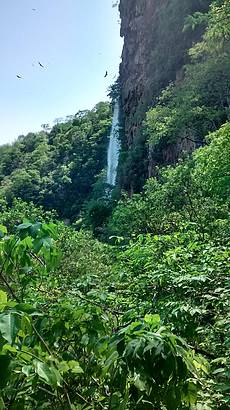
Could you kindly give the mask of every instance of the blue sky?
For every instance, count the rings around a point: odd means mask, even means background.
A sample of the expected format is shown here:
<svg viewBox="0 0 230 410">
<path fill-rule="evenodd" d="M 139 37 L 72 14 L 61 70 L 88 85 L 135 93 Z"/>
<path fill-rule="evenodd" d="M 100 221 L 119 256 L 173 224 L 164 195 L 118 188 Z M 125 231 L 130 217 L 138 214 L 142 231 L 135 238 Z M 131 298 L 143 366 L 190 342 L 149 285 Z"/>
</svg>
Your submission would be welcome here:
<svg viewBox="0 0 230 410">
<path fill-rule="evenodd" d="M 39 131 L 42 123 L 52 123 L 55 118 L 62 117 L 76 113 L 80 109 L 92 108 L 97 102 L 107 99 L 106 91 L 118 72 L 122 46 L 122 41 L 119 35 L 119 16 L 117 8 L 112 7 L 114 0 L 0 0 L 0 50 L 1 54 L 0 77 L 0 144 L 13 141 L 19 134 L 25 134 L 30 131 Z M 44 65 L 45 69 L 39 67 L 38 60 Z M 22 75 L 23 79 L 17 79 L 16 74 Z M 104 78 L 105 71 L 108 70 L 108 77 Z"/>
</svg>

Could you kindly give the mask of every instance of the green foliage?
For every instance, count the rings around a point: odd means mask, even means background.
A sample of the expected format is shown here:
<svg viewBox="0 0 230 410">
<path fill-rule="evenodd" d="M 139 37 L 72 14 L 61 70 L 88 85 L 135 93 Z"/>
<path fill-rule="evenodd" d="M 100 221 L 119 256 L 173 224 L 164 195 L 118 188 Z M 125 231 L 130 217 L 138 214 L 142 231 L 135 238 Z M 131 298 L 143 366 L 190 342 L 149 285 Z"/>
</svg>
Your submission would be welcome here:
<svg viewBox="0 0 230 410">
<path fill-rule="evenodd" d="M 190 55 L 195 59 L 199 58 L 206 55 L 213 54 L 217 55 L 222 53 L 229 52 L 230 30 L 230 6 L 228 0 L 216 0 L 211 3 L 210 11 L 205 15 L 203 15 L 203 20 L 205 20 L 207 24 L 207 27 L 203 37 L 202 41 L 197 43 L 190 51 Z M 192 20 L 195 25 L 202 22 L 202 17 L 200 14 L 199 16 L 195 15 L 190 17 L 190 23 Z"/>
<path fill-rule="evenodd" d="M 108 229 L 113 241 L 117 239 L 118 255 L 110 275 L 112 286 L 108 287 L 114 298 L 116 309 L 125 309 L 129 304 L 129 311 L 125 314 L 129 320 L 149 314 L 160 314 L 162 326 L 170 326 L 171 331 L 184 339 L 195 352 L 204 355 L 209 363 L 210 376 L 200 379 L 202 390 L 198 395 L 195 409 L 224 409 L 229 407 L 229 355 L 230 351 L 229 302 L 230 293 L 229 282 L 229 203 L 230 169 L 229 165 L 230 151 L 230 134 L 229 121 L 219 129 L 206 137 L 207 145 L 196 150 L 191 157 L 179 162 L 175 167 L 157 168 L 157 177 L 148 179 L 143 193 L 134 195 L 130 199 L 127 195 L 119 202 L 110 219 Z M 202 369 L 204 364 L 200 363 Z"/>
<path fill-rule="evenodd" d="M 112 100 L 113 101 L 118 100 L 120 97 L 120 90 L 121 92 L 120 87 L 121 87 L 120 83 L 120 79 L 119 78 L 109 87 L 108 91 L 108 95 Z"/>
<path fill-rule="evenodd" d="M 229 228 L 229 179 L 230 133 L 229 122 L 216 132 L 208 136 L 208 145 L 195 151 L 191 159 L 184 160 L 176 166 L 158 170 L 158 178 L 149 179 L 142 194 L 135 194 L 131 199 L 127 197 L 121 201 L 115 209 L 109 223 L 109 234 L 122 235 L 130 238 L 132 234 L 148 233 L 164 233 L 182 229 L 187 230 L 190 223 L 202 235 L 206 233 L 214 237 L 216 234 L 226 236 Z"/>
<path fill-rule="evenodd" d="M 207 195 L 216 197 L 225 201 L 229 202 L 230 196 L 230 165 L 229 161 L 230 147 L 230 123 L 228 123 L 221 127 L 219 131 L 208 136 L 208 146 L 197 151 L 195 155 L 197 165 L 194 174 L 194 179 L 200 184 Z"/>
<path fill-rule="evenodd" d="M 183 340 L 173 335 L 167 327 L 162 327 L 159 315 L 146 315 L 144 319 L 128 323 L 122 312 L 118 313 L 112 308 L 107 308 L 107 300 L 99 293 L 93 293 L 86 289 L 79 290 L 77 284 L 82 282 L 84 275 L 79 279 L 72 276 L 58 278 L 54 273 L 57 260 L 59 256 L 53 238 L 57 238 L 54 224 L 33 223 L 26 221 L 17 227 L 17 234 L 8 236 L 5 228 L 1 226 L 2 237 L 0 241 L 0 279 L 7 292 L 0 291 L 0 364 L 1 401 L 3 408 L 49 408 L 54 405 L 59 409 L 68 408 L 86 409 L 103 407 L 104 409 L 117 408 L 146 408 L 146 403 L 152 403 L 153 408 L 162 404 L 169 409 L 176 409 L 184 403 L 188 406 L 196 401 L 199 375 L 200 359 L 193 354 Z M 114 329 L 115 319 L 118 326 Z"/>
<path fill-rule="evenodd" d="M 54 210 L 50 211 L 45 211 L 43 207 L 39 206 L 35 206 L 32 202 L 25 202 L 20 199 L 14 199 L 12 204 L 10 207 L 7 203 L 3 198 L 0 204 L 0 223 L 6 226 L 9 232 L 13 232 L 16 226 L 23 222 L 24 219 L 28 219 L 33 222 L 45 222 L 54 221 L 58 218 Z"/>
<path fill-rule="evenodd" d="M 230 333 L 229 322 L 229 298 L 230 294 L 229 279 L 229 241 L 224 245 L 208 240 L 203 241 L 197 234 L 190 229 L 187 233 L 176 233 L 172 235 L 142 235 L 131 242 L 119 256 L 113 279 L 113 291 L 116 296 L 116 302 L 119 307 L 126 306 L 128 301 L 130 308 L 130 312 L 137 311 L 140 316 L 147 312 L 160 312 L 162 325 L 170 323 L 174 332 L 184 338 L 195 351 L 204 355 L 209 360 L 212 374 L 209 380 L 203 380 L 203 391 L 199 396 L 200 407 L 208 405 L 212 408 L 222 408 L 228 403 L 229 377 L 227 369 L 229 365 L 229 337 Z M 216 378 L 219 373 L 222 375 L 220 379 Z"/>
<path fill-rule="evenodd" d="M 223 409 L 229 406 L 228 392 L 229 340 L 229 221 L 228 217 L 229 197 L 229 123 L 208 136 L 208 144 L 196 151 L 191 159 L 160 171 L 158 177 L 148 180 L 144 193 L 122 200 L 112 214 L 108 230 L 118 236 L 110 239 L 118 245 L 103 244 L 93 238 L 90 233 L 60 223 L 47 223 L 47 215 L 40 209 L 17 200 L 11 209 L 2 201 L 2 216 L 0 228 L 0 393 L 2 408 L 50 408 L 54 406 L 58 409 L 121 409 L 126 410 L 169 409 Z M 100 222 L 101 203 L 91 203 L 100 214 L 92 215 L 93 220 Z M 23 218 L 30 213 L 38 222 Z M 101 188 L 99 183 L 95 192 L 100 196 Z M 17 228 L 13 226 L 17 221 L 21 223 Z"/>
<path fill-rule="evenodd" d="M 112 211 L 112 207 L 109 200 L 107 202 L 105 198 L 100 200 L 92 200 L 88 202 L 86 207 L 85 222 L 89 224 L 92 228 L 95 235 L 97 230 L 99 228 L 101 229 L 106 221 L 107 221 Z"/>
<path fill-rule="evenodd" d="M 188 18 L 186 27 L 199 25 L 205 21 L 207 25 L 202 41 L 189 50 L 194 60 L 183 68 L 184 72 L 182 78 L 169 86 L 162 93 L 155 107 L 146 114 L 145 132 L 150 148 L 152 162 L 160 163 L 165 162 L 164 151 L 173 150 L 171 143 L 178 144 L 176 158 L 172 156 L 171 162 L 181 156 L 183 150 L 188 152 L 204 143 L 204 138 L 208 132 L 217 130 L 220 125 L 229 119 L 229 88 L 230 80 L 229 37 L 230 33 L 228 23 L 230 16 L 229 1 L 222 0 L 213 2 L 208 13 L 204 14 L 198 12 Z"/>
<path fill-rule="evenodd" d="M 204 138 L 208 132 L 215 130 L 228 119 L 229 109 L 229 96 L 230 70 L 229 55 L 224 56 L 217 57 L 213 57 L 201 62 L 186 67 L 184 78 L 182 82 L 168 87 L 162 94 L 157 105 L 148 112 L 146 117 L 145 130 L 152 152 L 155 150 L 157 156 L 157 148 L 162 151 L 168 144 L 178 142 L 186 151 L 186 145 L 188 150 L 200 145 L 204 144 Z"/>
<path fill-rule="evenodd" d="M 107 103 L 98 103 L 92 111 L 79 112 L 70 120 L 64 123 L 59 123 L 55 125 L 49 134 L 42 132 L 19 137 L 13 145 L 0 147 L 0 196 L 6 199 L 11 205 L 15 197 L 27 202 L 32 201 L 37 205 L 41 205 L 50 210 L 55 209 L 61 217 L 72 219 L 77 217 L 83 203 L 90 195 L 97 176 L 106 165 L 107 139 L 111 122 L 111 106 Z"/>
</svg>

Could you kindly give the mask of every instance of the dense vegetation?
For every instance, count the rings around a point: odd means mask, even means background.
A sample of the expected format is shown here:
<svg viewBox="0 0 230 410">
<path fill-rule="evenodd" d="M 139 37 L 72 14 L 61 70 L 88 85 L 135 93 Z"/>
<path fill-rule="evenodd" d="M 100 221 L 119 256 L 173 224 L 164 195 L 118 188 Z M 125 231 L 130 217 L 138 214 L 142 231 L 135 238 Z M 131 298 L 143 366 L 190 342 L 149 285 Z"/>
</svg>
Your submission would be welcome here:
<svg viewBox="0 0 230 410">
<path fill-rule="evenodd" d="M 10 205 L 15 197 L 28 201 L 32 201 L 37 204 L 42 205 L 47 209 L 55 209 L 62 218 L 74 219 L 79 213 L 83 203 L 90 195 L 97 177 L 105 166 L 109 131 L 111 123 L 111 108 L 109 103 L 99 103 L 93 110 L 80 112 L 71 118 L 67 117 L 65 122 L 56 124 L 49 133 L 41 132 L 37 134 L 31 133 L 25 136 L 20 136 L 14 144 L 0 147 L 0 168 L 1 196 L 5 197 Z"/>
<path fill-rule="evenodd" d="M 229 67 L 230 8 L 228 0 L 214 1 L 208 14 L 191 15 L 185 23 L 191 25 L 204 24 L 208 25 L 202 41 L 189 52 L 195 60 L 186 68 L 183 80 L 167 88 L 161 95 L 157 104 L 147 113 L 143 131 L 153 153 L 159 154 L 162 146 L 172 143 L 183 137 L 195 140 L 199 148 L 189 155 L 183 155 L 176 165 L 155 168 L 155 175 L 146 182 L 143 191 L 130 197 L 124 192 L 117 201 L 117 191 L 110 197 L 103 181 L 103 170 L 106 160 L 107 137 L 111 119 L 111 109 L 109 104 L 100 103 L 94 110 L 80 113 L 65 123 L 57 124 L 49 134 L 45 132 L 20 138 L 11 146 L 1 147 L 0 234 L 0 409 L 77 409 L 131 410 L 165 409 L 228 410 L 230 403 L 229 363 L 230 343 L 229 299 L 230 295 L 229 271 L 230 261 L 229 247 L 230 241 L 230 176 Z M 61 216 L 75 222 L 68 226 L 59 220 Z M 81 215 L 83 230 L 78 227 Z"/>
</svg>

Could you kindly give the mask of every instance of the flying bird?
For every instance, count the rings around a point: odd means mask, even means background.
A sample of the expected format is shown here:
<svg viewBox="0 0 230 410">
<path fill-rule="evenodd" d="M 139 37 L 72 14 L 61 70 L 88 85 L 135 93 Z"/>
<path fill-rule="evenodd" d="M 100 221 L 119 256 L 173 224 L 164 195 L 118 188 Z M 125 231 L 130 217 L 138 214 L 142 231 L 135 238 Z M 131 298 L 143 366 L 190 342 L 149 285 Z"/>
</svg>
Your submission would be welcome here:
<svg viewBox="0 0 230 410">
<path fill-rule="evenodd" d="M 32 11 L 36 11 L 36 9 L 34 8 L 32 8 Z"/>
<path fill-rule="evenodd" d="M 40 62 L 38 62 L 39 66 L 43 68 L 45 68 L 43 64 Z"/>
<path fill-rule="evenodd" d="M 18 75 L 15 76 L 19 79 L 22 79 L 22 76 Z"/>
<path fill-rule="evenodd" d="M 108 75 L 108 72 L 107 70 L 104 76 L 105 79 Z"/>
</svg>

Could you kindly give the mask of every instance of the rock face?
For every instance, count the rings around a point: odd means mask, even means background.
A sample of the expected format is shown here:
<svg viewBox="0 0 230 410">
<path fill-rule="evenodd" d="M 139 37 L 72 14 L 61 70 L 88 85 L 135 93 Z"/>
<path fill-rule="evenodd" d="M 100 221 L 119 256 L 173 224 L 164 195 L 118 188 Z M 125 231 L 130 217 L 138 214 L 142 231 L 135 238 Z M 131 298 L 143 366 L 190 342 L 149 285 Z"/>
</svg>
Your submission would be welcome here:
<svg viewBox="0 0 230 410">
<path fill-rule="evenodd" d="M 138 191 L 146 178 L 151 174 L 151 169 L 155 165 L 151 163 L 151 155 L 145 145 L 144 137 L 140 135 L 140 126 L 144 118 L 147 108 L 154 105 L 154 101 L 162 89 L 170 83 L 183 75 L 182 67 L 187 62 L 187 50 L 201 37 L 201 30 L 183 32 L 185 18 L 196 11 L 204 11 L 208 9 L 211 0 L 120 0 L 121 35 L 124 39 L 124 45 L 122 55 L 122 62 L 120 66 L 121 100 L 124 121 L 123 156 L 123 164 L 120 174 L 121 185 L 130 191 Z M 130 165 L 134 160 L 143 161 L 143 166 L 140 174 L 132 173 L 134 177 L 130 176 Z M 178 147 L 172 147 L 172 151 L 164 155 L 166 163 L 175 160 L 178 154 Z"/>
</svg>

